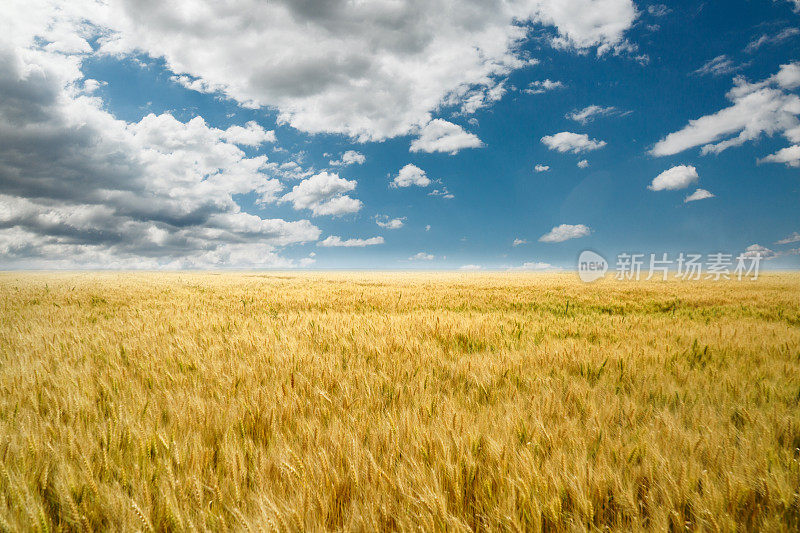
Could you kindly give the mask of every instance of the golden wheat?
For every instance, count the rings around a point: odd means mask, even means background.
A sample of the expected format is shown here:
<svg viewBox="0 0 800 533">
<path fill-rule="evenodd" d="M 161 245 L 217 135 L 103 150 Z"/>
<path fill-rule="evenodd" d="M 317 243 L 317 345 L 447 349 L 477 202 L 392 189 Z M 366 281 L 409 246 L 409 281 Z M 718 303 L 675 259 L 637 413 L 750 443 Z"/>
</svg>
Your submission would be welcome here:
<svg viewBox="0 0 800 533">
<path fill-rule="evenodd" d="M 0 281 L 0 530 L 283 530 L 424 530 L 428 531 L 616 529 L 796 530 L 800 523 L 800 274 L 767 275 L 755 282 L 601 282 L 584 286 L 571 275 L 487 274 L 283 273 L 41 274 L 6 273 Z"/>
</svg>

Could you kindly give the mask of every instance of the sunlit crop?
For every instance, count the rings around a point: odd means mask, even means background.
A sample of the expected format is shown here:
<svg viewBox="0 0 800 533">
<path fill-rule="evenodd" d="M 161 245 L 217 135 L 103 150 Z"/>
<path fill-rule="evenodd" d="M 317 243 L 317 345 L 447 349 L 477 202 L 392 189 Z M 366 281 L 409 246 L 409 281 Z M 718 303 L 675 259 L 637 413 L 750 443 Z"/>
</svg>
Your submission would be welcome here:
<svg viewBox="0 0 800 533">
<path fill-rule="evenodd" d="M 769 274 L 754 282 L 579 282 L 574 274 L 513 274 L 265 273 L 57 274 L 0 274 L 0 531 L 69 531 L 312 530 L 409 531 L 640 529 L 798 530 L 800 517 L 800 274 Z"/>
</svg>

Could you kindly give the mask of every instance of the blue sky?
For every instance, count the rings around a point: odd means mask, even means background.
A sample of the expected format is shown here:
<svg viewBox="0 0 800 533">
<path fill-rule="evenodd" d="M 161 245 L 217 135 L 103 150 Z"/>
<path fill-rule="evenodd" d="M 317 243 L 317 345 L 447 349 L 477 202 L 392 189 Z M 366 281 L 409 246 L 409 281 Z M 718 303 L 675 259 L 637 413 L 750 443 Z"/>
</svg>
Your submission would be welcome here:
<svg viewBox="0 0 800 533">
<path fill-rule="evenodd" d="M 662 253 L 762 251 L 770 268 L 800 268 L 800 102 L 799 5 L 785 0 L 651 3 L 626 0 L 571 1 L 375 3 L 369 9 L 338 2 L 275 3 L 270 7 L 241 0 L 220 14 L 214 4 L 187 2 L 156 7 L 134 2 L 12 3 L 13 30 L 0 43 L 0 169 L 0 268 L 259 268 L 520 269 L 573 268 L 580 250 L 593 249 L 610 259 L 620 252 Z"/>
</svg>

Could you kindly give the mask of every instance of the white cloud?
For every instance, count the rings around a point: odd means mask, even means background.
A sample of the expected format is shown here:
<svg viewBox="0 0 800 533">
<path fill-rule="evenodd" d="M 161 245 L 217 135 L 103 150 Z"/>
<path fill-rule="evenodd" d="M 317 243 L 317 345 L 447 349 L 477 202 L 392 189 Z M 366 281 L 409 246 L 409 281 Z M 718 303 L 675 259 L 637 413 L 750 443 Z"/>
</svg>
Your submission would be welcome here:
<svg viewBox="0 0 800 533">
<path fill-rule="evenodd" d="M 654 145 L 651 154 L 658 156 L 673 155 L 694 147 L 702 146 L 702 154 L 719 153 L 730 147 L 738 146 L 757 139 L 763 134 L 770 135 L 780 133 L 792 143 L 800 143 L 800 97 L 786 92 L 800 86 L 800 63 L 793 63 L 782 66 L 779 72 L 766 80 L 756 83 L 750 83 L 741 78 L 735 79 L 735 87 L 726 95 L 733 105 L 717 112 L 691 121 L 681 130 L 671 133 Z"/>
<path fill-rule="evenodd" d="M 418 253 L 408 258 L 409 261 L 430 261 L 436 258 L 435 257 L 435 256 L 431 254 L 424 252 L 418 252 Z"/>
<path fill-rule="evenodd" d="M 519 266 L 510 267 L 508 270 L 515 271 L 544 271 L 563 270 L 559 267 L 556 267 L 552 264 L 545 262 L 541 262 L 533 261 L 531 262 L 526 262 Z"/>
<path fill-rule="evenodd" d="M 647 10 L 649 14 L 653 16 L 660 17 L 664 16 L 670 13 L 672 11 L 666 5 L 660 4 L 654 4 L 649 6 L 648 6 Z"/>
<path fill-rule="evenodd" d="M 562 153 L 567 152 L 578 154 L 583 152 L 596 150 L 605 146 L 607 142 L 591 139 L 585 134 L 579 134 L 565 131 L 553 135 L 541 137 L 541 142 L 551 149 Z"/>
<path fill-rule="evenodd" d="M 800 233 L 798 232 L 793 232 L 792 234 L 787 237 L 776 242 L 775 244 L 781 245 L 794 243 L 796 242 L 800 242 Z"/>
<path fill-rule="evenodd" d="M 541 164 L 537 164 L 534 168 L 535 172 L 539 173 L 542 172 L 546 172 L 550 170 L 550 166 Z"/>
<path fill-rule="evenodd" d="M 698 188 L 696 191 L 689 195 L 684 199 L 684 203 L 688 203 L 691 202 L 706 199 L 713 198 L 716 196 L 709 191 L 704 189 Z"/>
<path fill-rule="evenodd" d="M 357 151 L 353 150 L 349 150 L 344 152 L 339 160 L 330 160 L 329 163 L 332 166 L 348 166 L 356 164 L 360 165 L 366 162 L 366 157 L 361 153 Z"/>
<path fill-rule="evenodd" d="M 752 41 L 746 46 L 745 51 L 752 54 L 754 52 L 763 46 L 769 44 L 778 44 L 795 36 L 800 34 L 800 28 L 789 27 L 791 28 L 786 28 L 777 34 L 773 35 L 762 34 L 759 38 Z"/>
<path fill-rule="evenodd" d="M 584 169 L 589 167 L 589 163 L 587 159 L 586 161 L 585 159 L 578 162 L 577 165 L 578 168 Z"/>
<path fill-rule="evenodd" d="M 783 163 L 790 167 L 800 167 L 800 145 L 793 145 L 779 150 L 775 153 L 764 157 L 758 160 L 759 163 L 771 162 L 772 163 Z"/>
<path fill-rule="evenodd" d="M 687 165 L 678 165 L 667 170 L 659 174 L 647 188 L 654 191 L 669 190 L 676 190 L 685 188 L 698 180 L 699 176 L 695 167 Z"/>
<path fill-rule="evenodd" d="M 429 224 L 425 226 L 425 232 L 430 231 L 431 227 L 431 225 Z"/>
<path fill-rule="evenodd" d="M 386 216 L 380 216 L 376 215 L 376 224 L 381 227 L 387 229 L 401 229 L 404 225 L 405 217 L 391 219 L 390 217 Z"/>
<path fill-rule="evenodd" d="M 317 243 L 318 246 L 323 247 L 363 247 L 384 244 L 384 237 L 378 236 L 366 239 L 358 239 L 356 238 L 344 240 L 338 236 L 330 236 L 325 239 Z"/>
<path fill-rule="evenodd" d="M 26 11 L 14 28 L 16 47 L 0 46 L 0 199 L 3 222 L 0 226 L 0 251 L 4 267 L 27 268 L 187 268 L 217 266 L 298 266 L 278 254 L 280 246 L 316 240 L 321 231 L 307 220 L 289 221 L 244 213 L 233 196 L 252 193 L 260 204 L 274 203 L 284 186 L 270 175 L 275 167 L 265 155 L 250 157 L 237 145 L 252 146 L 271 141 L 274 135 L 253 122 L 223 130 L 209 126 L 201 116 L 184 123 L 167 114 L 150 114 L 137 122 L 124 122 L 107 113 L 100 98 L 85 94 L 79 59 L 60 53 L 24 48 L 33 34 L 23 35 L 27 24 L 35 31 L 54 31 L 64 35 L 49 35 L 59 51 L 85 49 L 77 41 L 68 39 L 70 22 L 38 21 L 36 9 Z M 64 5 L 61 14 L 72 13 L 78 22 L 84 14 L 79 5 Z"/>
<path fill-rule="evenodd" d="M 768 248 L 758 244 L 754 244 L 747 247 L 744 253 L 741 254 L 742 256 L 747 257 L 754 257 L 759 256 L 763 259 L 767 260 L 772 259 L 781 255 Z"/>
<path fill-rule="evenodd" d="M 438 188 L 431 190 L 428 194 L 428 196 L 439 197 L 446 199 L 453 199 L 455 198 L 454 194 L 450 193 L 446 186 L 442 185 L 440 189 Z"/>
<path fill-rule="evenodd" d="M 554 243 L 558 243 L 573 239 L 585 237 L 591 234 L 591 229 L 583 224 L 574 225 L 562 224 L 555 227 L 549 232 L 539 238 L 539 242 Z"/>
<path fill-rule="evenodd" d="M 709 75 L 718 76 L 730 73 L 740 69 L 742 67 L 736 65 L 727 55 L 720 55 L 708 61 L 694 72 L 695 74 L 702 75 Z"/>
<path fill-rule="evenodd" d="M 221 137 L 227 141 L 238 145 L 242 145 L 252 147 L 256 147 L 266 142 L 275 143 L 276 139 L 274 131 L 265 129 L 254 121 L 250 121 L 243 126 L 234 125 L 228 128 Z"/>
<path fill-rule="evenodd" d="M 516 247 L 528 243 L 528 241 L 523 239 L 517 238 L 516 237 L 512 243 L 512 246 Z"/>
<path fill-rule="evenodd" d="M 408 164 L 403 167 L 390 183 L 390 187 L 399 188 L 412 186 L 427 187 L 432 182 L 427 176 L 424 170 L 412 164 Z"/>
<path fill-rule="evenodd" d="M 800 0 L 787 0 L 794 5 L 794 8 L 793 8 L 795 12 L 800 12 Z"/>
<path fill-rule="evenodd" d="M 584 125 L 600 117 L 618 114 L 618 110 L 612 106 L 605 107 L 596 105 L 590 105 L 580 110 L 576 110 L 564 116 L 567 118 L 580 123 Z"/>
<path fill-rule="evenodd" d="M 340 177 L 335 173 L 322 172 L 302 181 L 280 199 L 281 202 L 291 202 L 296 210 L 309 209 L 315 216 L 328 215 L 335 216 L 358 212 L 362 206 L 362 202 L 345 194 L 355 189 L 357 184 L 355 180 L 347 180 Z"/>
<path fill-rule="evenodd" d="M 566 87 L 564 83 L 560 81 L 555 81 L 548 79 L 531 82 L 527 88 L 523 90 L 524 93 L 533 95 L 540 94 L 553 90 L 562 89 Z"/>
<path fill-rule="evenodd" d="M 366 141 L 407 134 L 428 121 L 431 112 L 454 100 L 474 108 L 489 99 L 508 74 L 529 64 L 519 46 L 526 38 L 531 23 L 555 27 L 554 45 L 582 51 L 597 46 L 599 53 L 626 46 L 624 35 L 638 16 L 632 0 L 543 0 L 473 3 L 442 0 L 395 2 L 316 2 L 240 0 L 233 4 L 197 0 L 188 10 L 184 4 L 168 2 L 154 4 L 135 0 L 117 0 L 87 9 L 87 19 L 103 28 L 102 49 L 108 53 L 130 53 L 136 50 L 155 58 L 162 58 L 183 84 L 195 90 L 221 93 L 248 107 L 275 107 L 281 120 L 302 131 L 340 133 Z M 80 40 L 79 47 L 85 50 L 87 43 Z"/>
<path fill-rule="evenodd" d="M 434 119 L 424 126 L 419 133 L 419 137 L 411 142 L 409 150 L 412 152 L 424 152 L 428 153 L 439 152 L 449 153 L 453 155 L 466 148 L 479 148 L 483 146 L 482 141 L 475 135 L 466 131 L 460 126 L 441 119 Z"/>
<path fill-rule="evenodd" d="M 459 267 L 459 270 L 466 271 L 477 271 L 482 270 L 483 267 L 481 265 L 473 264 L 466 264 L 468 265 L 463 265 Z"/>
</svg>

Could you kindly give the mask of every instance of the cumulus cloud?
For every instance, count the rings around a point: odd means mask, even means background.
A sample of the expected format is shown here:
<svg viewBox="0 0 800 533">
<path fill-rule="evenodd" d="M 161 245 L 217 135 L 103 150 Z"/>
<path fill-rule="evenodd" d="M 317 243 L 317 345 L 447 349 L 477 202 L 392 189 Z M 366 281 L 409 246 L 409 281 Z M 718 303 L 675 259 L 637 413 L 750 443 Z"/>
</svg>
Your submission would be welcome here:
<svg viewBox="0 0 800 533">
<path fill-rule="evenodd" d="M 482 141 L 475 135 L 466 131 L 460 126 L 441 119 L 435 119 L 424 126 L 419 133 L 419 137 L 411 142 L 409 150 L 412 152 L 424 152 L 428 153 L 439 152 L 449 153 L 453 155 L 466 148 L 478 148 L 483 146 Z"/>
<path fill-rule="evenodd" d="M 409 261 L 430 261 L 434 259 L 435 259 L 435 255 L 424 252 L 418 252 L 418 253 L 408 258 Z"/>
<path fill-rule="evenodd" d="M 450 193 L 446 186 L 440 184 L 442 188 L 436 188 L 432 190 L 428 193 L 428 196 L 439 197 L 446 199 L 453 199 L 455 198 L 454 194 Z"/>
<path fill-rule="evenodd" d="M 315 216 L 329 215 L 336 216 L 358 212 L 363 205 L 361 201 L 344 194 L 354 190 L 357 184 L 355 180 L 349 180 L 339 177 L 337 173 L 320 172 L 293 187 L 291 191 L 281 197 L 280 202 L 291 202 L 294 208 L 298 210 L 306 209 L 311 210 Z"/>
<path fill-rule="evenodd" d="M 348 150 L 343 153 L 340 159 L 328 161 L 331 166 L 348 166 L 356 164 L 360 165 L 366 162 L 366 157 L 361 153 L 357 151 L 353 150 Z"/>
<path fill-rule="evenodd" d="M 384 244 L 384 239 L 380 236 L 364 239 L 360 239 L 356 238 L 343 240 L 340 236 L 330 236 L 325 239 L 317 243 L 318 246 L 323 247 L 363 247 Z"/>
<path fill-rule="evenodd" d="M 236 144 L 251 147 L 257 147 L 266 142 L 275 143 L 276 139 L 274 131 L 265 129 L 254 121 L 250 121 L 243 126 L 234 125 L 226 129 L 222 138 L 227 141 Z"/>
<path fill-rule="evenodd" d="M 800 242 L 800 233 L 798 232 L 793 232 L 793 233 L 785 238 L 778 241 L 774 244 L 782 245 Z"/>
<path fill-rule="evenodd" d="M 516 237 L 512 243 L 512 246 L 516 247 L 528 243 L 528 241 L 523 239 L 517 238 Z"/>
<path fill-rule="evenodd" d="M 713 114 L 707 115 L 695 120 L 690 120 L 688 125 L 679 131 L 671 133 L 655 144 L 650 153 L 657 156 L 673 155 L 701 145 L 701 154 L 719 153 L 731 147 L 739 146 L 749 141 L 753 141 L 765 134 L 771 136 L 779 132 L 793 144 L 800 144 L 800 97 L 787 91 L 800 87 L 800 63 L 782 65 L 779 72 L 764 81 L 753 83 L 748 82 L 742 78 L 737 78 L 733 89 L 728 92 L 727 97 L 732 105 Z"/>
<path fill-rule="evenodd" d="M 659 174 L 647 188 L 654 191 L 669 190 L 676 190 L 685 188 L 698 180 L 699 176 L 695 167 L 688 165 L 678 165 L 667 170 Z"/>
<path fill-rule="evenodd" d="M 585 225 L 581 224 L 576 225 L 562 224 L 555 227 L 549 232 L 543 235 L 539 239 L 540 242 L 553 243 L 558 243 L 573 239 L 584 237 L 591 234 L 591 229 Z"/>
<path fill-rule="evenodd" d="M 758 244 L 754 244 L 747 247 L 741 255 L 744 257 L 752 258 L 753 257 L 759 256 L 763 259 L 770 260 L 781 255 L 768 248 Z"/>
<path fill-rule="evenodd" d="M 390 183 L 390 187 L 397 188 L 402 188 L 412 186 L 427 187 L 432 182 L 427 176 L 424 170 L 412 164 L 408 164 L 403 167 Z"/>
<path fill-rule="evenodd" d="M 272 142 L 274 135 L 253 122 L 223 130 L 209 126 L 200 116 L 184 123 L 169 114 L 148 115 L 138 122 L 120 121 L 105 111 L 101 100 L 84 92 L 79 60 L 61 53 L 0 45 L 0 251 L 4 267 L 188 268 L 206 266 L 297 266 L 278 254 L 279 248 L 288 244 L 317 240 L 321 231 L 307 220 L 264 219 L 244 212 L 232 197 L 252 192 L 261 204 L 273 203 L 284 186 L 269 175 L 274 166 L 265 156 L 248 157 L 240 147 Z M 77 43 L 65 38 L 56 49 L 84 49 Z"/>
<path fill-rule="evenodd" d="M 391 218 L 387 216 L 382 216 L 376 215 L 376 224 L 381 227 L 387 229 L 401 229 L 404 225 L 405 217 L 395 218 Z"/>
<path fill-rule="evenodd" d="M 759 163 L 782 163 L 790 167 L 800 167 L 800 145 L 793 145 L 779 150 L 775 153 L 764 157 L 758 160 Z"/>
<path fill-rule="evenodd" d="M 562 89 L 566 87 L 564 83 L 560 81 L 555 81 L 548 79 L 531 82 L 527 88 L 523 90 L 524 93 L 533 95 L 540 94 L 553 90 Z"/>
<path fill-rule="evenodd" d="M 509 73 L 528 65 L 519 48 L 532 24 L 554 28 L 553 45 L 583 51 L 596 46 L 599 54 L 626 45 L 624 35 L 638 16 L 632 0 L 497 1 L 474 3 L 441 0 L 398 2 L 317 2 L 238 0 L 231 5 L 208 1 L 195 1 L 189 11 L 181 4 L 116 0 L 89 10 L 92 22 L 103 26 L 102 51 L 119 54 L 137 51 L 162 59 L 183 85 L 199 91 L 220 93 L 248 107 L 273 107 L 279 110 L 281 120 L 302 131 L 340 133 L 365 141 L 403 135 L 428 122 L 431 112 L 454 101 L 465 103 L 468 111 L 496 98 L 498 87 Z"/>
<path fill-rule="evenodd" d="M 477 271 L 482 270 L 483 267 L 481 265 L 473 264 L 466 264 L 468 265 L 463 265 L 459 267 L 459 270 L 466 271 Z"/>
<path fill-rule="evenodd" d="M 534 168 L 535 172 L 539 173 L 540 172 L 546 172 L 550 170 L 550 166 L 541 164 L 537 164 Z"/>
<path fill-rule="evenodd" d="M 580 110 L 576 110 L 565 115 L 566 118 L 584 124 L 591 122 L 597 118 L 619 114 L 619 112 L 616 107 L 610 106 L 605 107 L 596 105 L 590 105 Z"/>
<path fill-rule="evenodd" d="M 684 199 L 684 203 L 687 203 L 700 200 L 707 199 L 716 197 L 709 191 L 704 189 L 698 188 L 696 191 L 689 195 Z"/>
<path fill-rule="evenodd" d="M 584 169 L 589 167 L 589 163 L 587 159 L 586 161 L 585 159 L 578 162 L 577 165 L 578 168 Z"/>
<path fill-rule="evenodd" d="M 541 142 L 551 149 L 562 153 L 569 152 L 576 154 L 599 149 L 605 146 L 607 142 L 591 139 L 585 134 L 579 134 L 565 131 L 552 135 L 542 137 Z"/>
<path fill-rule="evenodd" d="M 561 268 L 555 266 L 549 263 L 545 262 L 535 261 L 525 262 L 519 266 L 508 267 L 510 268 L 507 270 L 516 271 L 546 271 L 561 270 Z"/>
</svg>

